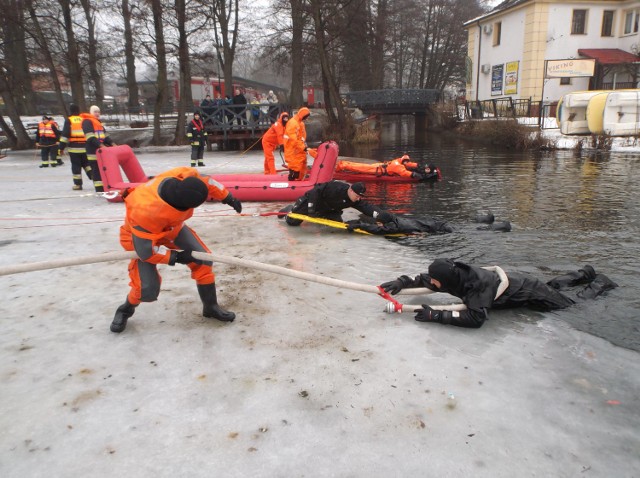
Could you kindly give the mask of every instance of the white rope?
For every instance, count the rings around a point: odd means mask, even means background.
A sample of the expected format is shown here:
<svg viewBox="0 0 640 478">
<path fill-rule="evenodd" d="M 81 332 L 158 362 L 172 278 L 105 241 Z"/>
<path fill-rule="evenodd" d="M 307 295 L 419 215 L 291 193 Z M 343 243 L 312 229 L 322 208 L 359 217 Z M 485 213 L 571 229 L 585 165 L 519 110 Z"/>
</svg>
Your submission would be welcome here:
<svg viewBox="0 0 640 478">
<path fill-rule="evenodd" d="M 230 256 L 214 255 L 209 253 L 193 251 L 191 256 L 200 260 L 223 263 L 245 267 L 336 287 L 358 291 L 379 294 L 378 286 L 350 282 L 333 278 L 290 269 L 283 267 Z M 132 251 L 123 251 L 89 256 L 77 257 L 0 267 L 0 276 L 11 275 L 20 273 L 40 271 L 58 268 L 138 258 L 137 254 Z M 497 266 L 484 267 L 484 269 L 496 272 L 501 280 L 496 295 L 496 299 L 505 291 L 509 284 L 508 278 L 502 269 Z M 426 295 L 436 292 L 425 288 L 402 289 L 399 294 L 408 295 Z M 449 304 L 447 305 L 432 305 L 432 309 L 441 310 L 459 311 L 467 309 L 464 304 Z M 401 312 L 414 312 L 422 307 L 418 305 L 403 305 Z M 393 303 L 388 302 L 386 310 L 391 313 L 396 311 Z"/>
<path fill-rule="evenodd" d="M 287 276 L 341 288 L 378 294 L 379 290 L 377 286 L 356 283 L 294 270 L 283 267 L 230 256 L 226 256 L 194 251 L 192 253 L 193 257 L 202 260 L 223 263 L 245 267 Z M 6 266 L 0 267 L 0 276 L 12 275 L 20 273 L 40 271 L 58 268 L 138 258 L 134 251 L 122 251 L 97 255 L 74 257 L 62 259 Z M 435 292 L 425 288 L 418 289 L 407 289 L 399 292 L 406 295 L 430 294 Z"/>
</svg>

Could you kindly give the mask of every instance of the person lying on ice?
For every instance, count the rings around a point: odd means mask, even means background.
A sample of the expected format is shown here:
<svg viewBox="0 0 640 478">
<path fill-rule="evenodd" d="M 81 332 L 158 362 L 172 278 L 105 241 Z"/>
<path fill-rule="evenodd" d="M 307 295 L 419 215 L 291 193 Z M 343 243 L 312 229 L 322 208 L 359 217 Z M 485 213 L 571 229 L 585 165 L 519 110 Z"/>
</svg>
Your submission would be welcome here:
<svg viewBox="0 0 640 478">
<path fill-rule="evenodd" d="M 423 181 L 440 178 L 439 169 L 434 165 L 430 164 L 422 168 L 416 162 L 410 162 L 410 157 L 406 154 L 401 157 L 388 162 L 381 162 L 368 164 L 348 161 L 337 161 L 335 172 L 350 172 L 374 175 L 377 176 L 394 176 L 418 179 L 418 180 Z"/>
<path fill-rule="evenodd" d="M 157 270 L 157 264 L 174 265 L 178 263 L 187 265 L 191 271 L 191 276 L 196 282 L 198 291 L 203 304 L 203 316 L 229 322 L 235 320 L 235 314 L 220 307 L 217 301 L 215 278 L 211 263 L 192 258 L 191 251 L 211 252 L 194 231 L 183 222 L 192 217 L 195 208 L 204 203 L 209 196 L 234 208 L 240 214 L 243 205 L 222 185 L 211 178 L 201 176 L 195 168 L 178 167 L 156 176 L 148 182 L 131 189 L 123 195 L 126 208 L 125 224 L 120 228 L 120 243 L 126 251 L 136 251 L 138 257 L 129 263 L 130 290 L 124 303 L 117 308 L 110 330 L 116 333 L 124 331 L 128 320 L 141 302 L 154 302 L 160 294 L 161 278 Z"/>
<path fill-rule="evenodd" d="M 576 296 L 583 299 L 591 299 L 618 286 L 603 274 L 597 274 L 593 268 L 588 265 L 579 270 L 557 277 L 546 283 L 525 274 L 514 272 L 505 275 L 509 285 L 504 292 L 496 297 L 501 280 L 497 272 L 455 261 L 451 259 L 435 259 L 428 269 L 428 273 L 421 273 L 413 279 L 405 275 L 399 277 L 395 280 L 380 285 L 387 293 L 396 294 L 404 288 L 426 287 L 431 290 L 450 294 L 461 299 L 468 309 L 461 311 L 445 311 L 435 310 L 425 304 L 416 312 L 415 320 L 423 322 L 436 322 L 470 328 L 480 328 L 488 318 L 488 309 L 503 309 L 525 306 L 536 310 L 547 311 L 567 308 L 576 302 L 559 291 L 582 284 L 587 284 Z"/>
<path fill-rule="evenodd" d="M 294 204 L 283 208 L 280 212 L 290 212 L 342 222 L 342 210 L 351 207 L 375 219 L 382 210 L 361 199 L 366 193 L 365 183 L 359 182 L 350 185 L 344 182 L 332 180 L 326 183 L 319 184 L 299 198 Z M 285 220 L 289 226 L 299 226 L 303 221 L 286 216 Z"/>
<path fill-rule="evenodd" d="M 374 223 L 355 221 L 348 221 L 348 225 L 347 230 L 352 231 L 358 229 L 371 233 L 369 234 L 383 235 L 403 233 L 405 234 L 422 233 L 436 234 L 441 233 L 449 233 L 454 232 L 454 228 L 444 221 L 428 217 L 419 218 L 398 216 L 386 211 L 382 211 L 376 218 Z"/>
</svg>

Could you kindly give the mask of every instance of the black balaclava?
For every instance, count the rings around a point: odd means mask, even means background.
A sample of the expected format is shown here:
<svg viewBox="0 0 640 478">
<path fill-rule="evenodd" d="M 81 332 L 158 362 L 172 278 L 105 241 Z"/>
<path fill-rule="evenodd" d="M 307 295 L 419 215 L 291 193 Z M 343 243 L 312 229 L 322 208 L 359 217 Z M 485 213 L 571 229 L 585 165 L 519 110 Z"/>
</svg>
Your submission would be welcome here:
<svg viewBox="0 0 640 478">
<path fill-rule="evenodd" d="M 455 263 L 449 259 L 435 259 L 429 267 L 428 270 L 429 276 L 437 280 L 441 283 L 443 289 L 457 288 L 459 281 L 459 276 L 456 269 Z"/>
<path fill-rule="evenodd" d="M 173 207 L 179 210 L 185 211 L 191 208 L 197 207 L 206 201 L 208 194 L 208 188 L 200 179 L 193 177 L 189 177 L 181 181 L 176 178 L 169 178 L 164 180 L 160 185 L 159 194 L 163 200 Z"/>
</svg>

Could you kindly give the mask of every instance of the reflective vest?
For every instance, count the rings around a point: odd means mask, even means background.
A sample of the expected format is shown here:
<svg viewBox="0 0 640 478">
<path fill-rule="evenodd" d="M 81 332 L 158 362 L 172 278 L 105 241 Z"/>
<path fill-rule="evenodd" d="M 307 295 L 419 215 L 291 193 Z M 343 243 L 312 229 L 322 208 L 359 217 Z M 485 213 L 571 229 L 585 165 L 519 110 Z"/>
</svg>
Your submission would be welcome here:
<svg viewBox="0 0 640 478">
<path fill-rule="evenodd" d="M 85 143 L 86 139 L 85 140 L 85 135 L 82 128 L 82 123 L 83 119 L 79 116 L 69 116 L 70 126 L 70 134 L 69 141 L 72 143 Z"/>
<path fill-rule="evenodd" d="M 100 120 L 94 117 L 92 114 L 83 113 L 79 116 L 84 120 L 89 120 L 92 125 L 92 131 L 88 131 L 82 128 L 86 139 L 92 138 L 93 137 L 97 138 L 100 143 L 104 143 L 106 137 L 106 133 L 103 125 Z"/>
<path fill-rule="evenodd" d="M 54 140 L 53 143 L 56 139 L 56 134 L 53 129 L 53 125 L 57 127 L 56 122 L 50 121 L 48 123 L 40 122 L 38 126 L 38 134 L 40 139 L 48 138 Z"/>
<path fill-rule="evenodd" d="M 82 127 L 83 117 L 76 115 L 68 116 L 68 122 L 65 126 L 61 140 L 64 143 L 69 143 L 68 151 L 71 153 L 86 153 L 86 139 Z M 69 131 L 66 130 L 68 123 Z M 69 137 L 63 135 L 68 133 Z"/>
</svg>

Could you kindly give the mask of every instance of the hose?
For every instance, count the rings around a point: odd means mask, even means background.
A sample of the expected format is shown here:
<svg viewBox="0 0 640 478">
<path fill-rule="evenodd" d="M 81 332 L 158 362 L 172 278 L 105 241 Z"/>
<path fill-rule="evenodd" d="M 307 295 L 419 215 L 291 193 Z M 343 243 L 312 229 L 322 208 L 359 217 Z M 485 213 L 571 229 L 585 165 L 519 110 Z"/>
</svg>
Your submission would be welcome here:
<svg viewBox="0 0 640 478">
<path fill-rule="evenodd" d="M 218 255 L 203 252 L 193 251 L 192 256 L 197 259 L 222 263 L 244 267 L 277 274 L 340 288 L 377 294 L 386 299 L 388 295 L 377 286 L 357 283 L 290 269 L 283 267 L 230 256 Z M 0 267 L 0 276 L 11 275 L 21 273 L 40 271 L 58 268 L 115 261 L 137 259 L 137 254 L 133 251 L 124 251 L 96 255 L 76 257 Z M 435 293 L 427 288 L 413 288 L 400 291 L 402 295 L 422 295 Z M 460 304 L 455 305 L 431 306 L 440 310 L 459 310 Z M 400 311 L 410 312 L 411 306 L 403 306 Z M 399 310 L 393 309 L 387 309 L 388 312 L 395 312 Z"/>
</svg>

